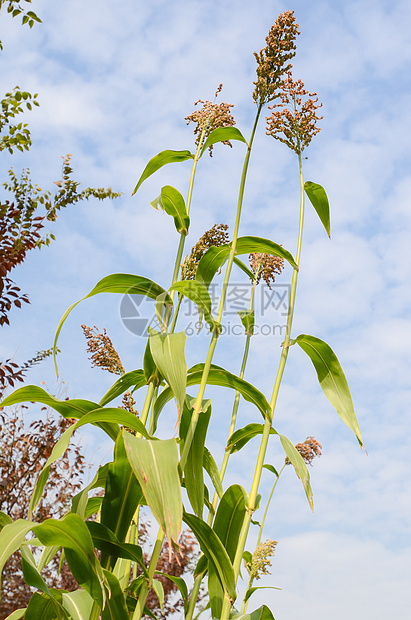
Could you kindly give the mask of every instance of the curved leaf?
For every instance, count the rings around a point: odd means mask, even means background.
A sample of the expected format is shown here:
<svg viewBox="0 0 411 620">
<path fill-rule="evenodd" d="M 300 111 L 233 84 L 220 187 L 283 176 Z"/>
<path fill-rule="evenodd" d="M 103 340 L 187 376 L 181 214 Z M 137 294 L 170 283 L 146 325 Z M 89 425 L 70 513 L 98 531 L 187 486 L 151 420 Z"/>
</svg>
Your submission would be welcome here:
<svg viewBox="0 0 411 620">
<path fill-rule="evenodd" d="M 30 599 L 24 618 L 27 620 L 69 620 L 68 614 L 56 599 L 55 597 L 48 593 L 41 593 L 35 592 Z"/>
<path fill-rule="evenodd" d="M 200 545 L 201 550 L 208 560 L 208 566 L 213 565 L 218 575 L 224 590 L 233 602 L 236 597 L 234 570 L 229 556 L 223 544 L 215 532 L 211 529 L 209 525 L 194 515 L 184 512 L 183 519 L 195 535 Z"/>
<path fill-rule="evenodd" d="M 180 151 L 168 150 L 164 150 L 150 160 L 144 170 L 132 194 L 133 196 L 137 191 L 138 189 L 145 180 L 155 172 L 166 164 L 180 162 L 190 159 L 194 159 L 194 155 L 188 150 Z"/>
<path fill-rule="evenodd" d="M 59 520 L 49 518 L 41 524 L 32 528 L 34 533 L 45 546 L 62 546 L 65 551 L 66 558 L 75 579 L 92 597 L 102 608 L 106 598 L 103 582 L 103 573 L 95 555 L 93 542 L 87 527 L 84 522 L 78 515 L 70 514 Z"/>
<path fill-rule="evenodd" d="M 102 398 L 99 402 L 99 406 L 103 407 L 114 399 L 123 394 L 132 386 L 134 386 L 133 392 L 146 384 L 145 374 L 143 370 L 135 370 L 126 373 L 118 379 Z"/>
<path fill-rule="evenodd" d="M 270 415 L 270 406 L 264 395 L 256 388 L 251 384 L 220 367 L 215 365 L 211 365 L 207 381 L 208 384 L 226 387 L 239 391 L 245 400 L 255 405 L 260 411 L 264 418 Z M 154 405 L 154 417 L 156 421 L 163 408 L 173 395 L 170 389 L 166 387 L 159 395 Z M 187 386 L 196 385 L 201 383 L 202 375 L 204 364 L 197 364 L 188 371 L 187 380 Z"/>
<path fill-rule="evenodd" d="M 160 575 L 166 577 L 170 580 L 176 585 L 180 592 L 183 598 L 185 614 L 187 612 L 189 603 L 188 596 L 188 591 L 186 583 L 183 578 L 172 575 L 170 575 L 160 571 L 155 571 L 155 574 Z"/>
<path fill-rule="evenodd" d="M 90 292 L 84 297 L 70 306 L 63 315 L 58 324 L 53 345 L 53 351 L 55 367 L 58 376 L 58 371 L 56 361 L 56 356 L 57 342 L 63 325 L 72 310 L 81 302 L 90 297 L 103 293 L 114 293 L 134 295 L 143 295 L 155 300 L 160 294 L 165 292 L 163 288 L 153 281 L 147 278 L 130 274 L 120 274 L 112 274 L 101 279 Z"/>
<path fill-rule="evenodd" d="M 152 582 L 152 587 L 157 597 L 160 606 L 160 610 L 162 614 L 163 612 L 164 596 L 164 591 L 162 583 L 158 580 L 154 578 Z"/>
<path fill-rule="evenodd" d="M 264 605 L 252 612 L 243 614 L 233 614 L 230 616 L 230 620 L 275 620 L 273 615 L 267 606 Z"/>
<path fill-rule="evenodd" d="M 303 334 L 297 337 L 294 342 L 296 343 L 305 351 L 312 361 L 316 371 L 320 385 L 329 401 L 335 408 L 339 416 L 355 434 L 362 448 L 363 442 L 359 425 L 355 414 L 351 396 L 347 381 L 338 359 L 328 344 L 318 338 Z"/>
<path fill-rule="evenodd" d="M 190 219 L 187 213 L 185 202 L 183 197 L 178 190 L 171 186 L 164 186 L 161 190 L 161 194 L 154 200 L 150 203 L 153 208 L 158 209 L 158 206 L 169 215 L 173 217 L 177 232 L 186 235 L 188 234 Z"/>
<path fill-rule="evenodd" d="M 101 612 L 101 620 L 129 620 L 129 615 L 126 604 L 125 597 L 118 579 L 113 573 L 107 570 L 103 569 L 104 576 L 107 582 L 109 594 L 106 600 L 104 607 Z"/>
<path fill-rule="evenodd" d="M 186 383 L 187 369 L 184 350 L 186 341 L 186 334 L 183 332 L 166 334 L 162 334 L 149 327 L 149 341 L 151 353 L 155 364 L 162 375 L 166 380 L 173 392 L 176 402 L 179 415 L 181 417 L 186 391 Z"/>
<path fill-rule="evenodd" d="M 47 481 L 51 465 L 63 455 L 69 444 L 72 435 L 76 429 L 86 424 L 95 424 L 102 421 L 113 422 L 117 422 L 140 433 L 147 438 L 149 437 L 145 428 L 141 421 L 134 415 L 124 410 L 117 408 L 99 408 L 85 415 L 77 422 L 66 430 L 55 445 L 40 474 L 36 484 L 30 501 L 29 510 L 29 515 L 31 515 L 41 498 L 45 485 Z M 117 434 L 120 432 L 117 426 Z"/>
<path fill-rule="evenodd" d="M 330 214 L 328 197 L 323 187 L 316 183 L 310 181 L 304 182 L 304 189 L 310 201 L 317 213 L 329 237 L 330 237 Z"/>
<path fill-rule="evenodd" d="M 198 306 L 200 314 L 204 313 L 205 320 L 209 324 L 211 331 L 217 324 L 212 315 L 212 304 L 210 296 L 206 287 L 202 283 L 197 280 L 186 280 L 177 282 L 171 286 L 169 290 L 175 290 L 182 294 L 192 301 Z"/>
<path fill-rule="evenodd" d="M 213 484 L 215 490 L 219 498 L 221 498 L 223 494 L 223 489 L 220 475 L 219 470 L 215 461 L 210 451 L 204 446 L 203 459 L 203 466 L 206 471 L 210 477 Z"/>
<path fill-rule="evenodd" d="M 289 439 L 283 435 L 279 435 L 282 446 L 287 456 L 294 467 L 296 475 L 301 480 L 311 509 L 314 513 L 313 495 L 310 483 L 310 476 L 306 465 L 301 455 Z"/>
<path fill-rule="evenodd" d="M 255 319 L 255 315 L 254 310 L 247 310 L 243 311 L 239 311 L 237 312 L 245 329 L 246 335 L 252 336 L 254 332 Z"/>
<path fill-rule="evenodd" d="M 226 244 L 221 246 L 211 246 L 204 254 L 201 258 L 196 271 L 196 281 L 200 282 L 207 288 L 208 288 L 214 276 L 227 259 L 230 252 L 230 247 Z"/>
<path fill-rule="evenodd" d="M 221 127 L 213 130 L 208 137 L 203 146 L 200 153 L 200 157 L 204 154 L 205 150 L 210 146 L 218 142 L 233 140 L 237 140 L 247 144 L 247 143 L 241 132 L 235 127 Z"/>
<path fill-rule="evenodd" d="M 226 549 L 231 561 L 234 561 L 238 543 L 246 512 L 247 495 L 244 489 L 239 485 L 232 485 L 226 491 L 220 501 L 214 521 L 213 526 L 214 531 L 220 539 Z M 221 617 L 222 607 L 224 596 L 221 584 L 213 564 L 209 564 L 208 584 L 210 603 L 212 616 L 217 618 Z"/>
<path fill-rule="evenodd" d="M 72 592 L 64 592 L 62 595 L 62 605 L 68 612 L 73 620 L 89 620 L 91 611 L 93 604 L 93 600 L 87 592 L 79 589 Z"/>
<path fill-rule="evenodd" d="M 236 254 L 238 255 L 259 252 L 280 257 L 288 261 L 292 267 L 298 270 L 298 267 L 290 253 L 281 246 L 267 239 L 253 236 L 246 236 L 244 237 L 238 237 L 236 245 Z"/>
<path fill-rule="evenodd" d="M 252 439 L 256 436 L 262 434 L 264 429 L 264 425 L 260 424 L 252 423 L 242 428 L 237 430 L 232 434 L 227 443 L 226 450 L 228 450 L 232 453 L 238 451 Z M 270 434 L 278 434 L 273 427 L 270 430 Z"/>
<path fill-rule="evenodd" d="M 107 479 L 104 496 L 101 509 L 101 524 L 113 532 L 116 539 L 122 543 L 125 541 L 132 520 L 138 505 L 144 503 L 142 490 L 136 478 L 128 460 L 125 448 L 122 434 L 119 434 L 115 445 L 113 462 L 108 465 Z M 103 553 L 102 561 L 106 567 L 113 567 L 115 562 L 115 556 L 108 558 Z"/>
<path fill-rule="evenodd" d="M 246 602 L 251 596 L 255 591 L 263 589 L 273 589 L 280 590 L 282 589 L 277 587 L 271 586 L 255 586 L 257 587 L 252 587 L 247 590 L 244 596 L 244 602 Z"/>
<path fill-rule="evenodd" d="M 200 412 L 184 468 L 184 477 L 185 485 L 190 502 L 195 514 L 201 518 L 202 516 L 204 501 L 204 486 L 203 463 L 204 445 L 211 414 L 211 408 L 210 401 L 202 401 L 208 404 L 206 410 Z M 189 408 L 185 403 L 179 429 L 180 439 L 180 455 L 183 451 L 186 437 L 191 421 L 194 409 L 193 407 Z"/>
<path fill-rule="evenodd" d="M 95 547 L 107 555 L 117 558 L 122 558 L 131 560 L 138 563 L 142 569 L 144 574 L 148 576 L 144 561 L 142 549 L 139 545 L 128 543 L 121 543 L 110 529 L 106 527 L 101 523 L 93 521 L 87 521 L 86 524 L 92 537 L 93 541 Z"/>
<path fill-rule="evenodd" d="M 131 466 L 154 516 L 167 536 L 170 545 L 177 542 L 181 529 L 183 508 L 179 473 L 178 468 L 179 459 L 176 439 L 162 440 L 144 440 L 123 431 L 124 442 L 127 455 Z"/>
<path fill-rule="evenodd" d="M 5 525 L 0 532 L 0 586 L 1 584 L 1 577 L 4 566 L 10 556 L 18 550 L 25 539 L 26 534 L 33 528 L 33 522 L 20 519 L 16 521 Z"/>
</svg>

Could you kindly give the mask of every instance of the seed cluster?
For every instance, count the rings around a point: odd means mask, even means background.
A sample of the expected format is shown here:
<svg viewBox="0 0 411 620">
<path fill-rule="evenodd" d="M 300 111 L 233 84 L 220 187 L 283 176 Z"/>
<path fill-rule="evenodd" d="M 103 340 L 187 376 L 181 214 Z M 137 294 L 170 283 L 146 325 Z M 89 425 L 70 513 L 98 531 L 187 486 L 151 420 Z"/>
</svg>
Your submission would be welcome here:
<svg viewBox="0 0 411 620">
<path fill-rule="evenodd" d="M 196 125 L 194 132 L 196 139 L 195 143 L 198 147 L 201 137 L 204 141 L 213 130 L 222 127 L 227 127 L 235 125 L 235 120 L 231 113 L 230 108 L 234 108 L 234 104 L 230 104 L 223 102 L 219 104 L 199 99 L 194 105 L 203 104 L 201 108 L 184 118 L 188 124 L 193 121 Z M 220 84 L 215 94 L 216 99 L 223 86 L 224 85 Z M 233 147 L 230 141 L 223 141 L 223 144 Z M 213 144 L 209 148 L 209 153 L 212 157 Z"/>
<path fill-rule="evenodd" d="M 322 452 L 322 446 L 314 437 L 310 436 L 311 437 L 307 437 L 305 441 L 296 445 L 295 447 L 302 457 L 305 463 L 311 465 L 313 460 L 317 456 L 321 456 Z M 285 460 L 287 465 L 291 463 L 287 456 Z"/>
<path fill-rule="evenodd" d="M 316 125 L 317 121 L 321 120 L 323 116 L 318 116 L 316 112 L 323 104 L 318 104 L 318 98 L 317 93 L 311 93 L 306 90 L 302 81 L 300 80 L 293 81 L 290 70 L 282 84 L 280 93 L 281 103 L 269 107 L 273 112 L 267 119 L 267 134 L 284 143 L 299 155 L 309 145 L 312 139 L 320 130 Z"/>
<path fill-rule="evenodd" d="M 229 240 L 228 229 L 228 225 L 222 224 L 215 224 L 212 228 L 208 230 L 202 235 L 197 243 L 193 247 L 190 254 L 185 259 L 182 265 L 182 272 L 181 276 L 182 280 L 191 280 L 195 279 L 198 265 L 203 255 L 210 247 L 214 246 L 218 247 L 227 244 Z"/>
<path fill-rule="evenodd" d="M 271 540 L 267 540 L 258 545 L 253 554 L 251 563 L 244 562 L 251 579 L 259 579 L 263 575 L 270 574 L 269 567 L 271 567 L 271 558 L 274 554 L 277 541 Z"/>
<path fill-rule="evenodd" d="M 87 342 L 87 350 L 91 355 L 90 359 L 93 367 L 99 367 L 111 373 L 118 375 L 123 375 L 125 371 L 118 353 L 115 348 L 105 329 L 100 334 L 97 327 L 92 328 L 85 325 L 81 325 L 85 337 Z"/>
<path fill-rule="evenodd" d="M 259 53 L 253 52 L 257 62 L 257 81 L 254 82 L 255 88 L 253 94 L 253 98 L 256 103 L 262 105 L 271 101 L 279 96 L 277 91 L 281 85 L 283 74 L 291 69 L 292 65 L 288 61 L 295 56 L 296 45 L 295 40 L 299 33 L 298 26 L 295 21 L 294 11 L 286 11 L 279 15 L 274 25 L 272 26 L 266 39 L 266 47 L 262 49 Z"/>
<path fill-rule="evenodd" d="M 270 283 L 275 283 L 275 275 L 280 275 L 284 267 L 284 260 L 279 257 L 257 252 L 249 255 L 249 260 L 251 269 L 256 276 L 257 285 L 260 281 L 262 277 L 271 291 Z"/>
</svg>

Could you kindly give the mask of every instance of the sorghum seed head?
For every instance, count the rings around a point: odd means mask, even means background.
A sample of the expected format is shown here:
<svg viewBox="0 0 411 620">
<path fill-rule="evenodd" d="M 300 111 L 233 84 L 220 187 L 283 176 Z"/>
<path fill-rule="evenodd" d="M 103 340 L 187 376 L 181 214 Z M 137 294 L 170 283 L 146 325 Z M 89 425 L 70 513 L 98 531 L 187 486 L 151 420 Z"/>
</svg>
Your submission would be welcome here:
<svg viewBox="0 0 411 620">
<path fill-rule="evenodd" d="M 280 275 L 284 267 L 284 261 L 282 258 L 262 253 L 253 253 L 248 256 L 252 272 L 257 275 L 257 285 L 260 281 L 262 277 L 270 289 L 271 289 L 270 283 L 274 283 L 275 279 L 275 275 Z"/>
<path fill-rule="evenodd" d="M 286 11 L 279 15 L 274 25 L 272 26 L 266 39 L 267 46 L 258 53 L 254 53 L 257 63 L 257 81 L 254 82 L 255 88 L 253 94 L 253 98 L 256 103 L 262 105 L 273 100 L 279 96 L 277 92 L 282 82 L 282 76 L 286 71 L 290 70 L 292 66 L 288 61 L 295 56 L 296 45 L 295 42 L 296 38 L 299 33 L 298 26 L 295 21 L 294 11 Z"/>
<path fill-rule="evenodd" d="M 197 243 L 193 247 L 190 254 L 185 259 L 182 265 L 182 272 L 181 276 L 182 280 L 193 280 L 195 277 L 198 265 L 203 255 L 210 247 L 214 246 L 218 247 L 227 244 L 229 240 L 228 229 L 228 225 L 222 224 L 216 224 L 202 235 Z"/>
<path fill-rule="evenodd" d="M 251 579 L 259 579 L 263 575 L 271 574 L 267 567 L 271 567 L 271 558 L 274 554 L 277 541 L 271 540 L 267 540 L 264 542 L 259 544 L 253 554 L 251 563 L 244 562 Z"/>
<path fill-rule="evenodd" d="M 280 92 L 281 102 L 268 107 L 274 112 L 267 119 L 267 134 L 284 143 L 297 154 L 301 154 L 304 149 L 309 145 L 312 139 L 320 130 L 316 125 L 317 121 L 322 119 L 322 116 L 318 116 L 316 112 L 323 104 L 318 104 L 318 98 L 317 93 L 311 93 L 305 90 L 303 82 L 299 80 L 294 81 L 289 70 L 287 76 L 282 83 Z"/>
<path fill-rule="evenodd" d="M 228 104 L 223 102 L 219 104 L 199 99 L 194 105 L 203 104 L 201 109 L 195 111 L 186 117 L 187 125 L 191 122 L 197 123 L 193 133 L 196 137 L 195 145 L 198 146 L 202 135 L 204 141 L 215 128 L 226 127 L 235 125 L 235 120 L 231 113 L 230 108 L 234 107 L 234 104 Z M 216 99 L 224 85 L 220 84 L 215 94 Z M 213 144 L 209 148 L 210 157 L 212 155 Z M 232 147 L 229 140 L 222 143 Z"/>
<path fill-rule="evenodd" d="M 311 465 L 313 460 L 317 456 L 321 456 L 322 452 L 322 446 L 314 437 L 310 436 L 311 437 L 307 437 L 305 441 L 294 446 L 302 457 L 305 463 Z M 287 465 L 291 463 L 287 456 L 285 462 Z"/>
</svg>

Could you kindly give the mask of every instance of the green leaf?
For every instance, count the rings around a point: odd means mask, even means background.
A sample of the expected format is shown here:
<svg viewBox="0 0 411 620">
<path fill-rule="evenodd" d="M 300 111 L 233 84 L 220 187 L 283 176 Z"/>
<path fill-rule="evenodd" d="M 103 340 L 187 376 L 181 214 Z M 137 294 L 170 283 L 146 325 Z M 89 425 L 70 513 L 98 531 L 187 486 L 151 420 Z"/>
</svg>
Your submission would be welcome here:
<svg viewBox="0 0 411 620">
<path fill-rule="evenodd" d="M 108 463 L 99 468 L 91 482 L 83 489 L 72 498 L 71 512 L 78 514 L 81 518 L 86 519 L 86 512 L 89 502 L 88 494 L 92 489 L 100 487 L 105 489 L 108 469 Z M 90 498 L 94 500 L 99 498 Z"/>
<path fill-rule="evenodd" d="M 66 558 L 75 579 L 92 597 L 102 608 L 106 599 L 103 583 L 103 573 L 95 555 L 93 542 L 87 527 L 84 522 L 78 515 L 69 514 L 60 520 L 48 519 L 41 524 L 32 528 L 34 533 L 45 546 L 62 546 L 65 551 Z"/>
<path fill-rule="evenodd" d="M 49 394 L 44 390 L 36 386 L 29 385 L 16 390 L 5 399 L 0 406 L 8 406 L 25 402 L 37 402 L 53 408 L 65 418 L 73 418 L 77 419 L 94 410 L 99 409 L 100 405 L 91 401 L 77 399 L 65 400 L 61 400 Z M 97 422 L 96 425 L 103 429 L 114 440 L 118 433 L 118 426 L 105 423 L 100 425 Z"/>
<path fill-rule="evenodd" d="M 56 359 L 57 342 L 63 325 L 72 310 L 80 303 L 86 299 L 101 293 L 114 293 L 134 295 L 143 295 L 155 300 L 160 294 L 165 292 L 163 288 L 153 281 L 143 277 L 130 274 L 121 274 L 113 274 L 105 277 L 97 283 L 90 293 L 70 306 L 63 315 L 58 325 L 53 346 L 54 350 L 54 357 L 56 372 L 58 374 Z"/>
<path fill-rule="evenodd" d="M 185 202 L 183 197 L 179 191 L 173 187 L 169 186 L 164 186 L 161 190 L 161 194 L 154 200 L 150 203 L 153 208 L 158 209 L 158 206 L 169 215 L 173 217 L 177 232 L 186 235 L 188 234 L 190 219 L 187 213 Z"/>
<path fill-rule="evenodd" d="M 206 287 L 200 282 L 196 280 L 185 280 L 177 282 L 171 286 L 169 290 L 175 290 L 182 294 L 195 303 L 199 307 L 200 317 L 204 312 L 205 321 L 209 324 L 211 331 L 217 324 L 212 315 L 212 304 L 210 296 Z"/>
<path fill-rule="evenodd" d="M 214 521 L 213 525 L 213 529 L 223 544 L 228 554 L 231 561 L 233 562 L 237 549 L 238 542 L 246 512 L 247 495 L 244 489 L 239 485 L 232 485 L 226 491 L 220 501 Z M 208 586 L 212 616 L 217 618 L 221 617 L 224 594 L 218 575 L 213 564 L 209 564 Z"/>
<path fill-rule="evenodd" d="M 146 437 L 149 437 L 145 428 L 141 421 L 134 415 L 124 410 L 117 408 L 99 408 L 85 415 L 77 422 L 66 430 L 55 445 L 39 476 L 30 501 L 29 514 L 34 510 L 40 500 L 49 475 L 50 467 L 53 463 L 63 455 L 69 444 L 72 435 L 76 429 L 86 424 L 94 424 L 104 422 L 116 422 L 134 430 Z"/>
<path fill-rule="evenodd" d="M 6 620 L 19 620 L 24 617 L 27 608 L 22 608 L 15 610 L 13 613 L 8 616 L 7 616 Z"/>
<path fill-rule="evenodd" d="M 1 584 L 1 575 L 5 564 L 11 555 L 16 552 L 24 541 L 26 534 L 33 528 L 33 522 L 20 519 L 16 521 L 5 525 L 0 532 L 0 586 Z"/>
<path fill-rule="evenodd" d="M 185 512 L 184 513 L 183 519 L 196 536 L 203 554 L 207 557 L 209 570 L 211 565 L 215 568 L 225 592 L 233 602 L 236 597 L 234 570 L 229 556 L 222 542 L 215 532 L 211 529 L 209 525 L 196 516 Z"/>
<path fill-rule="evenodd" d="M 62 595 L 62 602 L 63 606 L 68 612 L 73 620 L 89 620 L 91 611 L 93 604 L 93 600 L 87 592 L 81 589 L 71 592 L 64 592 Z"/>
<path fill-rule="evenodd" d="M 184 479 L 188 497 L 195 514 L 201 518 L 203 513 L 204 497 L 203 453 L 206 436 L 211 414 L 211 409 L 210 400 L 202 402 L 208 405 L 205 410 L 200 412 L 188 454 L 186 463 L 184 469 Z M 192 417 L 194 409 L 193 407 L 187 407 L 185 403 L 179 429 L 180 439 L 180 454 L 183 453 L 185 441 Z"/>
<path fill-rule="evenodd" d="M 129 616 L 124 595 L 119 581 L 115 575 L 111 572 L 103 569 L 104 576 L 108 584 L 109 595 L 107 599 L 104 607 L 101 612 L 101 620 L 129 620 Z"/>
<path fill-rule="evenodd" d="M 114 533 L 116 539 L 122 543 L 125 541 L 130 525 L 138 505 L 144 503 L 143 493 L 139 483 L 135 476 L 128 459 L 124 443 L 124 439 L 122 434 L 120 434 L 115 445 L 113 462 L 109 464 L 104 498 L 102 503 L 101 514 L 101 523 Z M 115 560 L 115 556 L 109 559 L 103 554 L 102 560 L 106 566 L 114 566 Z"/>
<path fill-rule="evenodd" d="M 145 385 L 146 381 L 143 370 L 135 370 L 126 373 L 118 379 L 102 398 L 99 403 L 99 407 L 103 407 L 114 399 L 123 394 L 132 386 L 134 386 L 134 391 Z"/>
<path fill-rule="evenodd" d="M 7 525 L 13 523 L 13 521 L 10 516 L 9 516 L 5 513 L 1 511 L 0 512 L 0 532 L 6 524 Z"/>
<path fill-rule="evenodd" d="M 207 472 L 213 484 L 215 490 L 219 498 L 221 498 L 223 494 L 223 489 L 220 475 L 218 467 L 210 451 L 204 446 L 203 459 L 203 467 Z"/>
<path fill-rule="evenodd" d="M 244 614 L 234 614 L 230 615 L 230 620 L 275 620 L 273 615 L 267 606 L 263 604 L 263 606 L 252 612 Z"/>
<path fill-rule="evenodd" d="M 214 277 L 217 272 L 228 258 L 230 251 L 230 247 L 227 245 L 223 245 L 218 247 L 212 246 L 204 253 L 198 265 L 195 278 L 199 282 L 208 288 Z"/>
<path fill-rule="evenodd" d="M 304 189 L 310 201 L 317 213 L 329 237 L 330 237 L 330 214 L 328 197 L 323 187 L 320 185 L 310 181 L 306 181 L 304 184 Z"/>
<path fill-rule="evenodd" d="M 164 596 L 164 591 L 162 583 L 158 580 L 154 578 L 152 582 L 152 587 L 156 595 L 160 606 L 160 610 L 162 614 L 163 612 Z"/>
<path fill-rule="evenodd" d="M 212 364 L 208 376 L 207 384 L 216 385 L 233 389 L 238 390 L 245 400 L 256 406 L 260 411 L 264 418 L 271 414 L 270 406 L 264 395 L 251 384 L 220 367 Z M 202 379 L 204 364 L 197 364 L 188 371 L 187 380 L 187 387 L 190 386 L 200 384 Z M 165 405 L 172 397 L 172 392 L 167 388 L 160 393 L 154 406 L 154 414 L 156 420 Z"/>
<path fill-rule="evenodd" d="M 270 586 L 258 586 L 256 587 L 252 587 L 247 590 L 244 597 L 244 602 L 246 602 L 251 596 L 255 591 L 263 589 L 272 589 L 281 590 L 281 588 Z"/>
<path fill-rule="evenodd" d="M 239 311 L 237 312 L 245 329 L 246 335 L 252 336 L 254 332 L 255 319 L 255 315 L 254 310 L 247 310 L 243 311 Z"/>
<path fill-rule="evenodd" d="M 178 468 L 179 459 L 176 439 L 162 440 L 144 440 L 123 431 L 125 448 L 131 466 L 139 482 L 147 502 L 151 509 L 155 518 L 162 528 L 168 538 L 169 544 L 177 542 L 181 529 L 183 508 L 179 473 Z"/>
<path fill-rule="evenodd" d="M 283 435 L 279 435 L 282 446 L 287 456 L 294 467 L 296 474 L 302 483 L 311 509 L 314 513 L 313 495 L 310 483 L 310 476 L 306 465 L 302 457 L 290 440 Z"/>
<path fill-rule="evenodd" d="M 276 469 L 270 464 L 265 464 L 264 463 L 263 468 L 266 469 L 271 472 L 272 472 L 278 479 L 279 475 Z"/>
<path fill-rule="evenodd" d="M 180 592 L 183 598 L 185 614 L 187 612 L 189 603 L 188 596 L 188 591 L 186 583 L 183 578 L 172 575 L 159 571 L 155 571 L 155 574 L 164 576 L 170 580 L 176 585 Z"/>
<path fill-rule="evenodd" d="M 143 182 L 150 176 L 166 164 L 180 162 L 190 159 L 194 159 L 194 155 L 190 151 L 186 150 L 182 151 L 164 150 L 150 160 L 144 170 L 132 194 L 134 195 Z"/>
<path fill-rule="evenodd" d="M 264 425 L 255 423 L 252 423 L 247 425 L 243 428 L 236 430 L 231 436 L 228 441 L 226 449 L 233 453 L 238 451 L 252 439 L 256 436 L 263 434 L 264 429 Z M 278 434 L 273 427 L 270 430 L 270 434 Z"/>
<path fill-rule="evenodd" d="M 356 417 L 350 392 L 346 378 L 339 362 L 336 356 L 327 343 L 315 337 L 302 334 L 297 337 L 294 342 L 296 343 L 305 351 L 312 361 L 316 371 L 320 385 L 329 401 L 335 408 L 338 414 L 345 424 L 353 431 L 357 438 L 361 447 L 363 446 L 363 441 L 359 425 Z"/>
<path fill-rule="evenodd" d="M 186 341 L 186 334 L 183 332 L 167 334 L 161 334 L 153 329 L 149 328 L 149 341 L 151 353 L 154 360 L 155 364 L 171 388 L 175 398 L 179 416 L 181 416 L 184 403 L 186 388 L 187 369 L 184 350 Z"/>
<path fill-rule="evenodd" d="M 144 574 L 149 576 L 145 567 L 142 549 L 139 545 L 128 543 L 123 543 L 119 542 L 113 532 L 101 523 L 93 521 L 85 522 L 93 539 L 94 546 L 105 554 L 116 558 L 123 558 L 137 562 L 142 569 Z"/>
<path fill-rule="evenodd" d="M 200 153 L 200 157 L 204 154 L 205 150 L 210 146 L 218 142 L 233 140 L 237 140 L 247 144 L 246 140 L 238 129 L 234 127 L 221 127 L 213 130 L 208 137 L 202 148 Z"/>
<path fill-rule="evenodd" d="M 263 238 L 251 236 L 237 238 L 236 249 L 236 254 L 239 255 L 260 252 L 274 256 L 277 256 L 282 258 L 289 262 L 292 267 L 298 270 L 298 267 L 290 253 L 286 249 L 270 240 Z"/>
<path fill-rule="evenodd" d="M 233 260 L 234 264 L 235 264 L 249 277 L 252 282 L 254 282 L 255 278 L 255 274 L 239 259 L 235 256 Z"/>
<path fill-rule="evenodd" d="M 43 592 L 50 594 L 50 590 L 40 573 L 37 566 L 33 555 L 29 548 L 25 545 L 21 546 L 22 565 L 24 580 L 27 585 L 34 587 Z"/>
<path fill-rule="evenodd" d="M 25 614 L 25 620 L 69 620 L 69 617 L 67 613 L 53 595 L 46 593 L 40 594 L 35 591 L 31 598 Z"/>
</svg>

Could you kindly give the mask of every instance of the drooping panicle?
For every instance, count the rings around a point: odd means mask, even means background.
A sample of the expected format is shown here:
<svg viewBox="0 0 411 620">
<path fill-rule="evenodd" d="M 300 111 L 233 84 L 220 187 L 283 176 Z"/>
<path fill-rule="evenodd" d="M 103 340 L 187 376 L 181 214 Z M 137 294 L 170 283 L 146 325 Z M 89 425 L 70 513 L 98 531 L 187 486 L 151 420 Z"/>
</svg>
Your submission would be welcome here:
<svg viewBox="0 0 411 620">
<path fill-rule="evenodd" d="M 286 78 L 283 82 L 280 91 L 281 102 L 268 107 L 273 111 L 271 116 L 267 117 L 267 134 L 284 143 L 299 155 L 309 145 L 312 139 L 320 130 L 316 123 L 324 117 L 317 115 L 317 110 L 323 105 L 318 103 L 318 98 L 317 93 L 311 93 L 304 88 L 304 83 L 300 80 L 293 81 L 290 70 Z"/>
<path fill-rule="evenodd" d="M 207 230 L 193 247 L 189 255 L 185 259 L 182 265 L 182 272 L 181 276 L 182 280 L 191 280 L 195 279 L 197 268 L 200 261 L 205 252 L 211 247 L 214 246 L 219 247 L 228 243 L 229 239 L 228 231 L 228 225 L 222 224 L 215 224 L 211 229 Z"/>
<path fill-rule="evenodd" d="M 193 105 L 203 104 L 201 108 L 184 118 L 188 124 L 193 121 L 196 125 L 194 132 L 196 139 L 195 143 L 197 147 L 201 138 L 205 140 L 213 130 L 222 127 L 234 126 L 236 122 L 231 113 L 231 109 L 235 105 L 223 102 L 218 105 L 215 101 L 223 86 L 221 83 L 216 91 L 214 103 L 210 101 L 200 99 Z M 231 141 L 224 141 L 222 143 L 232 147 Z M 209 148 L 209 153 L 212 157 L 213 144 Z"/>
<path fill-rule="evenodd" d="M 292 65 L 288 61 L 295 56 L 296 45 L 295 41 L 298 34 L 300 34 L 297 23 L 295 22 L 294 11 L 286 11 L 279 15 L 274 25 L 272 26 L 266 39 L 266 47 L 262 49 L 259 53 L 253 52 L 257 62 L 257 81 L 254 82 L 255 88 L 253 94 L 253 98 L 256 103 L 260 105 L 270 102 L 279 96 L 278 91 L 282 82 L 282 76 L 291 69 Z"/>
<path fill-rule="evenodd" d="M 251 268 L 257 279 L 257 285 L 260 281 L 262 277 L 270 289 L 272 288 L 270 284 L 275 282 L 275 275 L 280 275 L 284 267 L 284 261 L 281 257 L 273 256 L 268 254 L 256 252 L 249 255 L 249 260 Z"/>
</svg>

